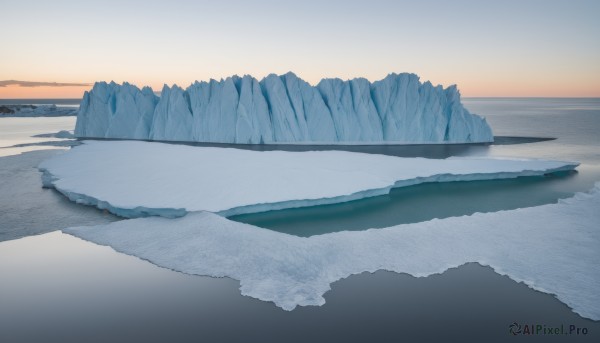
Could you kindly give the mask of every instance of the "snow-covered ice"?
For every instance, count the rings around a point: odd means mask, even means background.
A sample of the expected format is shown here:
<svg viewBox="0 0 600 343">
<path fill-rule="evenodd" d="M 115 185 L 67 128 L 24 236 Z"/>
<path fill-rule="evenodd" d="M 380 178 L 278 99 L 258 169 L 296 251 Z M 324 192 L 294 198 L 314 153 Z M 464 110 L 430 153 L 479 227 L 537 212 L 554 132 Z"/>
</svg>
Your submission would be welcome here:
<svg viewBox="0 0 600 343">
<path fill-rule="evenodd" d="M 133 85 L 99 82 L 82 99 L 74 135 L 84 138 L 125 138 L 159 140 L 234 143 L 288 143 L 307 142 L 332 143 L 381 142 L 493 142 L 492 131 L 484 118 L 470 113 L 463 107 L 457 87 L 434 86 L 429 82 L 421 83 L 417 75 L 405 73 L 389 75 L 382 80 L 374 82 L 361 78 L 344 81 L 337 79 L 323 79 L 316 86 L 312 86 L 291 72 L 284 75 L 272 74 L 259 81 L 250 75 L 230 77 L 220 81 L 196 82 L 185 88 L 164 86 L 160 97 L 156 96 L 150 87 L 140 89 Z"/>
<path fill-rule="evenodd" d="M 170 219 L 156 217 L 126 220 L 99 226 L 70 228 L 62 231 L 99 244 L 111 246 L 117 251 L 136 256 L 160 266 L 191 274 L 233 278 L 240 281 L 242 294 L 274 303 L 288 311 L 300 306 L 325 304 L 323 294 L 330 290 L 330 284 L 354 274 L 384 270 L 410 274 L 419 277 L 440 273 L 468 262 L 475 262 L 492 267 L 495 271 L 540 291 L 552 294 L 582 316 L 596 320 L 600 320 L 600 263 L 600 210 L 600 182 L 588 193 L 578 193 L 574 197 L 552 204 L 536 207 L 444 219 L 364 231 L 346 231 L 302 238 L 232 221 L 212 213 L 204 212 L 191 213 L 182 218 Z"/>
<path fill-rule="evenodd" d="M 128 218 L 149 215 L 176 217 L 192 211 L 211 211 L 225 216 L 286 208 L 336 203 L 385 194 L 392 188 L 428 182 L 468 181 L 533 176 L 574 169 L 579 163 L 542 160 L 479 158 L 454 158 L 442 159 L 408 158 L 337 151 L 320 151 L 298 152 L 272 151 L 263 152 L 226 148 L 199 147 L 152 142 L 130 141 L 87 141 L 83 144 L 40 164 L 45 187 L 54 187 L 73 201 L 96 206 Z"/>
</svg>

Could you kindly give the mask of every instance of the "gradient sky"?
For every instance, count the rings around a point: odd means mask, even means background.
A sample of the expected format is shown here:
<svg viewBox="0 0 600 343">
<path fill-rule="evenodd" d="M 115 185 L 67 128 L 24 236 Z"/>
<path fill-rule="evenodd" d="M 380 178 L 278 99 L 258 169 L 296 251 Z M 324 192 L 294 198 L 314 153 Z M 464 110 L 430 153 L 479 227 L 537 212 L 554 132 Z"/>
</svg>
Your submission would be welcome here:
<svg viewBox="0 0 600 343">
<path fill-rule="evenodd" d="M 100 80 L 128 81 L 139 86 L 148 85 L 159 91 L 163 83 L 186 86 L 194 80 L 225 77 L 235 74 L 250 74 L 259 78 L 271 73 L 293 72 L 313 84 L 324 77 L 381 79 L 391 72 L 413 72 L 437 85 L 457 84 L 463 96 L 600 96 L 600 1 L 571 0 L 435 1 L 308 1 L 152 1 L 54 1 L 0 0 L 0 80 L 71 83 L 90 83 Z M 0 88 L 0 98 L 55 97 L 78 97 L 90 86 L 58 87 L 25 87 L 12 85 Z"/>
</svg>

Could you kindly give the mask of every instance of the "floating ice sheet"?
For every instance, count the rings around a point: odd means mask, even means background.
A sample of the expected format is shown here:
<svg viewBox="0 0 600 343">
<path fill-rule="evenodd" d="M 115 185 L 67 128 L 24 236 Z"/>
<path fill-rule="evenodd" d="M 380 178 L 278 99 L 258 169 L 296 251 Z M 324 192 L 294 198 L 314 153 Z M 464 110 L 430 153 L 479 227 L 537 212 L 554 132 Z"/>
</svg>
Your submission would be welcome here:
<svg viewBox="0 0 600 343">
<path fill-rule="evenodd" d="M 274 303 L 288 311 L 300 306 L 325 304 L 323 294 L 329 290 L 331 283 L 349 276 L 367 271 L 385 270 L 425 277 L 471 261 L 489 265 L 496 271 L 540 291 L 553 294 L 582 316 L 596 320 L 600 320 L 600 294 L 597 289 L 600 282 L 600 210 L 600 183 L 589 193 L 580 193 L 559 203 L 536 207 L 444 219 L 364 231 L 346 231 L 302 238 L 232 221 L 212 213 L 204 212 L 191 213 L 182 218 L 170 219 L 153 217 L 127 220 L 99 226 L 70 228 L 62 231 L 99 244 L 110 246 L 118 251 L 145 259 L 157 265 L 186 273 L 219 277 L 229 277 L 240 281 L 242 294 Z"/>
<path fill-rule="evenodd" d="M 393 188 L 429 182 L 485 180 L 537 175 L 574 169 L 579 163 L 542 160 L 476 158 L 452 158 L 444 159 L 404 158 L 381 155 L 331 151 L 288 152 L 280 151 L 261 152 L 226 148 L 215 148 L 132 141 L 87 141 L 82 145 L 40 164 L 45 187 L 54 187 L 74 201 L 99 207 L 128 218 L 150 215 L 177 217 L 193 211 L 211 211 L 225 216 L 278 209 L 343 202 L 387 193 Z"/>
</svg>

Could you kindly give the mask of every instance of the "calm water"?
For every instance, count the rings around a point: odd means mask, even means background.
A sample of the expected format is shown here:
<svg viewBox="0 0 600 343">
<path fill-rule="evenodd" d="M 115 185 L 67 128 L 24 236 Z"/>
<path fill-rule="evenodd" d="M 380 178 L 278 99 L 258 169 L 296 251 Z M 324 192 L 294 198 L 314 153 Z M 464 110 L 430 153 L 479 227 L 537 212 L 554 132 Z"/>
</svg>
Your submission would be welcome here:
<svg viewBox="0 0 600 343">
<path fill-rule="evenodd" d="M 187 341 L 314 342 L 423 341 L 502 342 L 515 340 L 533 342 L 598 341 L 600 323 L 581 318 L 549 294 L 539 293 L 475 263 L 425 278 L 385 272 L 365 273 L 336 282 L 325 296 L 327 303 L 321 307 L 306 307 L 286 312 L 269 303 L 241 296 L 235 280 L 186 275 L 157 267 L 145 261 L 57 232 L 16 239 L 23 236 L 53 231 L 64 227 L 109 222 L 119 219 L 90 207 L 74 204 L 53 190 L 43 189 L 35 165 L 57 152 L 40 151 L 17 156 L 0 157 L 0 333 L 0 342 L 162 342 Z M 300 235 L 309 235 L 342 229 L 359 229 L 461 214 L 553 202 L 576 191 L 589 189 L 594 181 L 600 180 L 599 100 L 547 99 L 471 99 L 464 102 L 474 112 L 486 115 L 496 135 L 553 137 L 557 140 L 517 145 L 461 146 L 448 149 L 420 147 L 393 149 L 418 156 L 475 155 L 538 157 L 577 160 L 583 163 L 578 173 L 540 178 L 468 183 L 429 184 L 396 190 L 387 196 L 343 204 L 258 214 L 245 218 L 279 230 Z M 31 135 L 74 129 L 74 117 L 66 118 L 0 118 L 1 146 L 29 142 Z M 509 336 L 507 327 L 514 321 L 556 326 L 573 324 L 591 330 L 586 337 L 529 336 L 525 339 Z M 391 152 L 382 147 L 380 153 Z"/>
<path fill-rule="evenodd" d="M 62 130 L 73 130 L 75 125 L 76 120 L 76 116 L 66 116 L 64 117 L 10 117 L 0 118 L 0 156 L 5 156 L 14 155 L 29 151 L 47 149 L 56 149 L 56 146 L 48 145 L 36 145 L 45 142 L 53 142 L 62 141 L 62 139 L 47 137 L 34 137 L 37 135 L 58 132 Z M 14 145 L 31 144 L 30 146 L 14 147 Z"/>
<path fill-rule="evenodd" d="M 596 341 L 600 335 L 600 323 L 581 318 L 549 294 L 539 293 L 475 263 L 425 278 L 387 272 L 365 273 L 333 283 L 331 291 L 325 294 L 327 303 L 320 307 L 300 307 L 288 313 L 272 304 L 239 295 L 239 282 L 230 279 L 192 276 L 157 267 L 145 261 L 57 232 L 0 243 L 0 342 L 14 343 L 119 342 L 430 342 L 508 342 L 512 341 L 543 342 L 559 342 Z M 586 337 L 559 337 L 533 336 L 522 338 L 508 336 L 508 326 L 514 321 L 552 326 L 575 325 L 588 328 L 590 332 Z"/>
<path fill-rule="evenodd" d="M 541 205 L 555 202 L 559 199 L 569 197 L 575 192 L 589 190 L 600 177 L 600 99 L 566 99 L 544 98 L 488 99 L 476 98 L 463 101 L 470 111 L 485 116 L 492 127 L 496 136 L 555 137 L 553 140 L 525 144 L 458 146 L 446 150 L 450 155 L 465 156 L 498 156 L 557 159 L 582 162 L 577 172 L 543 177 L 520 178 L 512 180 L 426 184 L 392 190 L 388 195 L 340 204 L 268 212 L 236 216 L 231 219 L 295 235 L 306 236 L 342 230 L 361 230 L 447 217 Z M 434 158 L 440 157 L 440 147 L 421 147 L 415 150 L 420 156 Z M 387 147 L 380 147 L 380 153 L 386 153 Z"/>
<path fill-rule="evenodd" d="M 57 106 L 74 106 L 78 107 L 80 105 L 81 99 L 0 99 L 0 105 L 51 105 L 53 104 Z"/>
<path fill-rule="evenodd" d="M 432 219 L 546 204 L 590 188 L 600 177 L 600 99 L 590 99 L 477 98 L 464 100 L 465 104 L 471 111 L 485 116 L 492 127 L 496 136 L 552 137 L 557 139 L 523 144 L 461 145 L 367 146 L 333 147 L 354 151 L 412 157 L 444 158 L 450 156 L 500 156 L 572 160 L 581 162 L 578 172 L 545 177 L 521 178 L 512 180 L 426 184 L 394 190 L 388 195 L 340 204 L 235 216 L 231 219 L 295 235 L 306 236 L 341 230 L 358 230 L 383 227 Z M 0 156 L 14 155 L 25 151 L 56 148 L 52 146 L 43 146 L 10 147 L 16 144 L 42 144 L 46 141 L 60 141 L 53 138 L 31 137 L 35 135 L 73 129 L 76 117 L 59 117 L 55 118 L 0 118 Z M 287 150 L 330 149 L 326 146 L 278 146 Z M 244 146 L 249 149 L 270 150 L 278 147 Z M 19 221 L 16 217 L 9 229 L 13 232 Z M 516 141 L 503 139 L 503 143 Z M 26 103 L 36 102 L 27 99 Z M 26 198 L 21 203 L 29 202 Z"/>
</svg>

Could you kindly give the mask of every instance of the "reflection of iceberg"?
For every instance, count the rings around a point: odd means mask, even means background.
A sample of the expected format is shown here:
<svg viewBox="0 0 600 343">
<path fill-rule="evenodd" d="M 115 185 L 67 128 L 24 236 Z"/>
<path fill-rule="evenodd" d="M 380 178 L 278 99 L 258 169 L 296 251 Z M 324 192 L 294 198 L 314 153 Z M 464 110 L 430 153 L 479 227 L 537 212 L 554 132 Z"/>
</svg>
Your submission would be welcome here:
<svg viewBox="0 0 600 343">
<path fill-rule="evenodd" d="M 152 89 L 145 87 L 141 90 L 130 84 L 96 83 L 90 93 L 86 92 L 82 101 L 75 131 L 77 137 L 116 138 L 233 143 L 312 142 L 337 143 L 346 142 L 493 142 L 491 129 L 483 118 L 470 113 L 462 106 L 458 89 L 454 85 L 445 89 L 427 82 L 421 84 L 417 75 L 411 74 L 391 74 L 383 80 L 371 83 L 365 79 L 342 80 L 338 79 L 324 79 L 316 86 L 312 86 L 292 73 L 280 76 L 272 74 L 260 81 L 248 75 L 242 77 L 234 76 L 220 81 L 196 82 L 184 90 L 176 86 L 163 88 L 160 98 L 154 95 Z"/>
<path fill-rule="evenodd" d="M 597 287 L 600 282 L 600 231 L 598 227 L 600 220 L 600 182 L 590 193 L 578 193 L 575 197 L 552 204 L 537 207 L 451 218 L 365 231 L 346 231 L 303 238 L 280 233 L 232 221 L 208 212 L 191 213 L 184 217 L 175 219 L 155 218 L 132 219 L 99 226 L 71 228 L 62 231 L 99 244 L 108 245 L 118 251 L 140 257 L 160 266 L 192 274 L 234 278 L 240 281 L 242 294 L 269 301 L 287 310 L 300 306 L 324 304 L 323 294 L 329 290 L 331 283 L 351 275 L 367 271 L 386 270 L 410 274 L 416 276 L 427 276 L 471 261 L 490 266 L 497 272 L 523 282 L 535 289 L 555 295 L 582 316 L 596 320 L 600 319 L 600 294 Z"/>
<path fill-rule="evenodd" d="M 246 150 L 199 147 L 159 143 L 128 141 L 88 141 L 82 145 L 42 163 L 39 168 L 44 171 L 44 185 L 54 187 L 74 201 L 94 205 L 125 217 L 136 217 L 150 214 L 171 217 L 181 216 L 187 212 L 204 210 L 229 215 L 303 206 L 341 202 L 389 193 L 390 188 L 429 182 L 485 180 L 538 175 L 575 168 L 578 163 L 541 160 L 519 160 L 484 158 L 450 158 L 442 160 L 419 158 L 403 158 L 381 155 L 331 151 L 289 152 L 279 151 L 259 152 Z"/>
<path fill-rule="evenodd" d="M 32 137 L 47 138 L 55 138 L 70 139 L 75 138 L 74 134 L 69 131 L 65 130 L 61 130 L 61 131 L 54 133 L 39 134 L 37 135 L 32 136 Z"/>
</svg>

